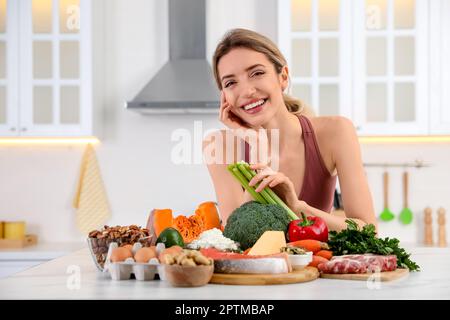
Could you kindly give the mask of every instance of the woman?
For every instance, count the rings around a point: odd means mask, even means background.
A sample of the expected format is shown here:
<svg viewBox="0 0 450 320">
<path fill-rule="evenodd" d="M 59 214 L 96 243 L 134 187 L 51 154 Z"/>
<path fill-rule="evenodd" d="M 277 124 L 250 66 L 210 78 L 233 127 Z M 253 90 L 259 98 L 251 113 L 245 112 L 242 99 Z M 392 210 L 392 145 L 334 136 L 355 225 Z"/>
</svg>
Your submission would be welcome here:
<svg viewBox="0 0 450 320">
<path fill-rule="evenodd" d="M 377 226 L 372 200 L 363 168 L 359 144 L 352 121 L 340 116 L 314 117 L 307 107 L 300 101 L 283 93 L 288 86 L 289 80 L 289 71 L 285 58 L 273 42 L 262 35 L 246 29 L 233 29 L 227 33 L 217 46 L 213 58 L 213 69 L 216 82 L 221 92 L 220 119 L 229 129 L 220 131 L 223 138 L 229 133 L 239 138 L 246 148 L 245 158 L 258 173 L 250 182 L 250 185 L 259 185 L 257 192 L 268 186 L 274 190 L 296 214 L 305 213 L 306 215 L 317 216 L 325 220 L 330 230 L 341 230 L 346 228 L 345 220 L 350 217 L 361 226 L 371 223 Z M 253 199 L 241 186 L 227 170 L 227 163 L 208 163 L 208 169 L 213 182 L 222 218 L 225 223 L 232 210 Z M 274 147 L 274 143 L 278 143 L 278 171 L 266 163 L 256 163 L 255 149 L 263 145 L 270 150 Z M 346 217 L 330 214 L 337 176 L 339 179 Z M 226 158 L 234 162 L 241 160 L 236 155 L 237 147 L 224 138 L 222 146 L 215 144 L 216 152 L 223 152 Z M 242 133 L 246 129 L 254 132 L 262 128 L 267 134 L 257 140 L 243 138 Z M 212 146 L 212 134 L 203 141 L 204 150 Z M 268 132 L 278 129 L 279 137 L 275 141 Z"/>
</svg>

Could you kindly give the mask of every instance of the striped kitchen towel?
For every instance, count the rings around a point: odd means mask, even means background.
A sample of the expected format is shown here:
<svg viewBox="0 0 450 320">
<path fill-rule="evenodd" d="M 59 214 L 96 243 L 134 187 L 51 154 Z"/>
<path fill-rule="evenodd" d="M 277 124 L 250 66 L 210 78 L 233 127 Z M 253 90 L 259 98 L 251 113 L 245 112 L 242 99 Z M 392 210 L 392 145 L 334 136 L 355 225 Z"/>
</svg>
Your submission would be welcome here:
<svg viewBox="0 0 450 320">
<path fill-rule="evenodd" d="M 77 189 L 73 202 L 73 207 L 77 209 L 76 216 L 76 223 L 77 227 L 82 233 L 87 235 L 90 231 L 102 227 L 111 216 L 110 209 L 106 193 L 94 149 L 92 145 L 88 144 L 84 152 L 81 164 L 80 172 Z"/>
</svg>

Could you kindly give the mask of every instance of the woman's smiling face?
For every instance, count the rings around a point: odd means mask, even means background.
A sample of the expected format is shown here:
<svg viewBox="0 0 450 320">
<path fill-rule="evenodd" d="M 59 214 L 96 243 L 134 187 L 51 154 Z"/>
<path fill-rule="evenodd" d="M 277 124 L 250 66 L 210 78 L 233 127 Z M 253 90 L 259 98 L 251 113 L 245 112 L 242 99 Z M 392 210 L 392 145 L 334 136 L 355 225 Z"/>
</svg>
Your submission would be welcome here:
<svg viewBox="0 0 450 320">
<path fill-rule="evenodd" d="M 281 108 L 285 108 L 282 94 L 288 83 L 287 70 L 285 66 L 281 74 L 277 74 L 273 65 L 264 54 L 247 48 L 235 48 L 221 58 L 217 67 L 223 90 L 226 100 L 232 107 L 233 112 L 252 127 L 258 127 L 270 120 Z"/>
</svg>

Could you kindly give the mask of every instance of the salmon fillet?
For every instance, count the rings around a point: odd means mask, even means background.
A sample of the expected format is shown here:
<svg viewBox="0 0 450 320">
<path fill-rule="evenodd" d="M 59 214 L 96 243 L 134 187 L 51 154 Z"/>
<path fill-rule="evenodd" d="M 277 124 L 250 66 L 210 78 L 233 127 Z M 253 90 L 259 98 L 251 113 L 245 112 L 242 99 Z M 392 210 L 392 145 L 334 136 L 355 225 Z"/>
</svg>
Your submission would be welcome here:
<svg viewBox="0 0 450 320">
<path fill-rule="evenodd" d="M 205 256 L 214 259 L 214 272 L 221 273 L 231 273 L 254 274 L 270 274 L 287 273 L 293 271 L 289 261 L 288 254 L 284 253 L 280 253 L 268 255 L 248 255 L 236 253 L 223 252 L 213 248 L 200 249 L 200 252 Z"/>
</svg>

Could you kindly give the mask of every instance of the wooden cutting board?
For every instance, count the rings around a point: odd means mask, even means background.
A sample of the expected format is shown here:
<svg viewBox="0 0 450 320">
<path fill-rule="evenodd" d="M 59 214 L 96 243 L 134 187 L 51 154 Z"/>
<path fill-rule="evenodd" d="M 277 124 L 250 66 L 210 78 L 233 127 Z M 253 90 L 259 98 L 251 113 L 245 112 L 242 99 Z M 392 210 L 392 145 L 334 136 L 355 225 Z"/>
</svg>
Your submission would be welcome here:
<svg viewBox="0 0 450 320">
<path fill-rule="evenodd" d="M 37 244 L 37 236 L 35 235 L 27 235 L 22 239 L 0 239 L 0 249 L 21 248 Z"/>
<path fill-rule="evenodd" d="M 313 267 L 306 267 L 305 269 L 283 274 L 230 274 L 214 273 L 209 283 L 231 285 L 261 285 L 284 284 L 288 284 L 306 282 L 314 280 L 319 277 L 319 273 L 317 268 Z"/>
<path fill-rule="evenodd" d="M 409 270 L 400 268 L 393 271 L 384 272 L 376 273 L 352 274 L 331 274 L 321 273 L 320 277 L 323 278 L 329 279 L 352 280 L 356 280 L 365 281 L 369 280 L 388 281 L 396 280 L 405 276 L 409 274 Z"/>
</svg>

